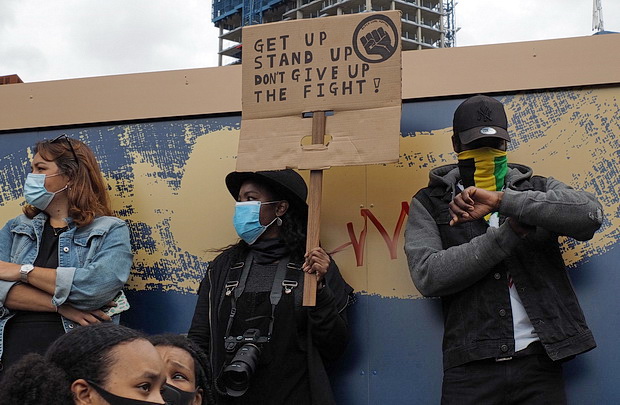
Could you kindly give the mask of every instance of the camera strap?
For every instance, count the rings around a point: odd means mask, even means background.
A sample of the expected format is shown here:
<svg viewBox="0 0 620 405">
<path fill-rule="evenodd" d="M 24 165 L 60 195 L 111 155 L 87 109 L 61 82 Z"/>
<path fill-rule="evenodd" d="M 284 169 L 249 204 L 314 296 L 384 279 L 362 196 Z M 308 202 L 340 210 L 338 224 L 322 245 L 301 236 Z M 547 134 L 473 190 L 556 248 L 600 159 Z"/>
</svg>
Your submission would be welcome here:
<svg viewBox="0 0 620 405">
<path fill-rule="evenodd" d="M 268 335 L 268 339 L 270 340 L 273 330 L 275 318 L 275 311 L 276 307 L 280 300 L 282 296 L 283 288 L 283 283 L 286 276 L 288 265 L 288 256 L 279 261 L 273 283 L 270 295 L 270 302 L 272 307 Z"/>
<path fill-rule="evenodd" d="M 253 254 L 249 253 L 245 261 L 242 265 L 236 265 L 232 267 L 229 272 L 229 276 L 225 286 L 226 288 L 222 299 L 226 296 L 231 296 L 231 309 L 226 329 L 225 336 L 230 336 L 230 332 L 237 312 L 236 307 L 237 301 L 244 291 L 248 276 L 253 263 Z M 270 340 L 274 325 L 276 307 L 280 301 L 283 293 L 290 294 L 298 285 L 297 281 L 285 280 L 288 268 L 297 269 L 296 265 L 289 263 L 289 257 L 284 257 L 278 263 L 270 294 L 271 314 L 267 339 Z M 237 271 L 242 268 L 241 274 Z"/>
</svg>

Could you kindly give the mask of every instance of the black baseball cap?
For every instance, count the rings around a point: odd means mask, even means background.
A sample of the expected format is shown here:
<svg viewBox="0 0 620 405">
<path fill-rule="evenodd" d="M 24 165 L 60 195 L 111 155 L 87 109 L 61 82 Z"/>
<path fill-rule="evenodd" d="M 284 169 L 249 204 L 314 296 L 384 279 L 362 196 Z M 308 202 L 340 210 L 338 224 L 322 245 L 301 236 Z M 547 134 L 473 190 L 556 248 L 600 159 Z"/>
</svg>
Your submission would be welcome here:
<svg viewBox="0 0 620 405">
<path fill-rule="evenodd" d="M 238 198 L 240 187 L 247 180 L 255 180 L 261 183 L 265 183 L 279 193 L 291 203 L 296 203 L 302 207 L 307 207 L 306 201 L 308 190 L 305 181 L 298 173 L 291 169 L 266 171 L 250 172 L 232 172 L 227 175 L 225 179 L 226 185 L 230 193 L 235 200 Z"/>
<path fill-rule="evenodd" d="M 490 137 L 495 137 L 510 141 L 509 135 L 507 131 L 507 119 L 503 104 L 492 97 L 481 95 L 477 95 L 467 99 L 458 106 L 454 114 L 453 123 L 453 133 L 458 136 L 462 144 L 467 144 L 481 138 Z"/>
</svg>

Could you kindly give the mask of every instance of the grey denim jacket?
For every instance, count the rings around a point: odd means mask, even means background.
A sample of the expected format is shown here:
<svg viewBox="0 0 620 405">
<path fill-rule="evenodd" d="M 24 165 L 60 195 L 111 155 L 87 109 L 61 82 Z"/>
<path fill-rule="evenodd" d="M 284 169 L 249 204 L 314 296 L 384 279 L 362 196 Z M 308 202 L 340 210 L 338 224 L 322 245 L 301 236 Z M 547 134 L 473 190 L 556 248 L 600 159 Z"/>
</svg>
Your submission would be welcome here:
<svg viewBox="0 0 620 405">
<path fill-rule="evenodd" d="M 56 276 L 56 286 L 52 301 L 53 305 L 58 306 L 67 303 L 80 310 L 92 310 L 100 308 L 112 300 L 123 287 L 128 278 L 133 258 L 128 227 L 124 221 L 116 217 L 102 216 L 94 219 L 93 223 L 79 228 L 68 218 L 68 230 L 59 236 L 59 265 Z M 7 222 L 0 232 L 0 260 L 20 264 L 32 264 L 37 257 L 44 225 L 48 215 L 40 213 L 31 219 L 21 215 Z M 11 288 L 19 282 L 0 281 L 0 359 L 3 352 L 3 341 L 5 325 L 15 313 L 3 305 Z M 66 332 L 79 325 L 63 317 L 61 318 Z M 113 318 L 117 323 L 119 319 L 117 314 Z"/>
<path fill-rule="evenodd" d="M 500 228 L 490 228 L 483 219 L 450 226 L 449 202 L 453 199 L 460 176 L 456 165 L 442 166 L 431 171 L 429 187 L 420 190 L 412 199 L 405 237 L 405 250 L 412 279 L 419 291 L 425 296 L 438 296 L 442 298 L 444 314 L 444 337 L 443 341 L 444 369 L 487 358 L 503 358 L 512 356 L 515 352 L 514 333 L 511 312 L 503 316 L 499 309 L 511 308 L 506 272 L 510 273 L 529 318 L 549 357 L 553 360 L 568 359 L 593 348 L 596 344 L 584 316 L 566 270 L 558 240 L 561 234 L 581 241 L 590 240 L 603 222 L 603 208 L 594 195 L 584 191 L 578 191 L 555 179 L 533 176 L 530 167 L 510 163 L 504 196 L 499 207 Z M 527 236 L 520 238 L 504 220 L 508 216 L 534 228 Z"/>
</svg>

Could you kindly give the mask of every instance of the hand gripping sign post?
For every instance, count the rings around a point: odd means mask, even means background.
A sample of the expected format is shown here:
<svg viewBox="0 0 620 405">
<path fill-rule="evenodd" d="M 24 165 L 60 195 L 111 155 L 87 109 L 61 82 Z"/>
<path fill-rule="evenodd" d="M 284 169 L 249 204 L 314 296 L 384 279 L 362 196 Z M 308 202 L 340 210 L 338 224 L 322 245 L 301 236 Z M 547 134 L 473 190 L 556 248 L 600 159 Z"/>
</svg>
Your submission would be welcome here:
<svg viewBox="0 0 620 405">
<path fill-rule="evenodd" d="M 387 11 L 282 22 L 244 27 L 243 32 L 242 99 L 242 120 L 237 162 L 237 171 L 276 170 L 290 168 L 310 170 L 307 251 L 319 245 L 319 226 L 323 170 L 333 166 L 363 165 L 394 162 L 398 160 L 401 101 L 400 11 Z M 304 306 L 314 306 L 316 298 L 315 276 L 306 274 L 304 281 Z"/>
</svg>

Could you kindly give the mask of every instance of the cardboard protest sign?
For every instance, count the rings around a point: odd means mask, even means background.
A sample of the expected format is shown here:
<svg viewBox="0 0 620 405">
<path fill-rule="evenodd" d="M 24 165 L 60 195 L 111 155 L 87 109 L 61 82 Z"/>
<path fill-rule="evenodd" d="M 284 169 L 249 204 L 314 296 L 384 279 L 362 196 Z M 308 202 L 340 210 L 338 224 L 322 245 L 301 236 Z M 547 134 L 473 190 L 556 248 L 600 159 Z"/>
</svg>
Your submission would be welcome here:
<svg viewBox="0 0 620 405">
<path fill-rule="evenodd" d="M 323 169 L 333 166 L 357 165 L 394 162 L 398 159 L 401 102 L 401 72 L 400 11 L 377 12 L 290 21 L 243 27 L 242 102 L 242 123 L 237 162 L 237 171 L 273 170 L 287 168 L 308 169 Z M 326 144 L 311 145 L 312 119 L 304 118 L 304 113 L 313 111 L 328 111 L 326 122 Z"/>
</svg>

